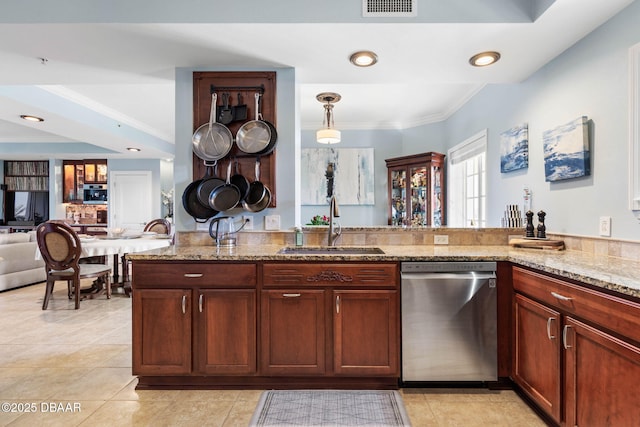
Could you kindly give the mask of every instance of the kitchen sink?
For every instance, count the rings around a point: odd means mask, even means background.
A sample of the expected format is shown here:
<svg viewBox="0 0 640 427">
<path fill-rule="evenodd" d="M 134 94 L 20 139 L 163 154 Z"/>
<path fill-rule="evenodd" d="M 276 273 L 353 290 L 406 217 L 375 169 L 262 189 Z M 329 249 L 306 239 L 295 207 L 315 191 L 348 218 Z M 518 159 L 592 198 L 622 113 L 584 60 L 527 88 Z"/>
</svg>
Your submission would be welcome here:
<svg viewBox="0 0 640 427">
<path fill-rule="evenodd" d="M 278 252 L 279 254 L 302 255 L 323 255 L 327 254 L 342 255 L 365 255 L 384 254 L 384 251 L 377 247 L 359 247 L 337 246 L 311 247 L 306 247 L 285 247 Z"/>
</svg>

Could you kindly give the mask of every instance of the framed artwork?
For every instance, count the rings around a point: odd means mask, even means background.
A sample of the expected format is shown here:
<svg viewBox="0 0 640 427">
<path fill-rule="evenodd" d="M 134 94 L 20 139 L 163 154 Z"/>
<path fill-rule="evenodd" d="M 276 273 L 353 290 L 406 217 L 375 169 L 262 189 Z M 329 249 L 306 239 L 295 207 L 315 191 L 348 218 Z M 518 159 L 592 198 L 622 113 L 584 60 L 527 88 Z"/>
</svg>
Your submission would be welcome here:
<svg viewBox="0 0 640 427">
<path fill-rule="evenodd" d="M 505 131 L 500 134 L 500 153 L 501 157 L 500 161 L 501 169 L 501 173 L 510 172 L 528 167 L 528 125 L 525 123 Z"/>
<path fill-rule="evenodd" d="M 301 170 L 301 205 L 324 205 L 328 204 L 327 195 L 327 180 L 325 176 L 327 164 L 331 162 L 335 164 L 334 193 L 340 205 L 375 205 L 374 166 L 374 148 L 314 148 L 312 149 L 302 149 Z"/>
<path fill-rule="evenodd" d="M 552 182 L 586 176 L 590 175 L 590 157 L 587 118 L 586 116 L 582 116 L 568 123 L 547 131 L 543 132 L 543 138 L 545 169 L 546 182 Z"/>
</svg>

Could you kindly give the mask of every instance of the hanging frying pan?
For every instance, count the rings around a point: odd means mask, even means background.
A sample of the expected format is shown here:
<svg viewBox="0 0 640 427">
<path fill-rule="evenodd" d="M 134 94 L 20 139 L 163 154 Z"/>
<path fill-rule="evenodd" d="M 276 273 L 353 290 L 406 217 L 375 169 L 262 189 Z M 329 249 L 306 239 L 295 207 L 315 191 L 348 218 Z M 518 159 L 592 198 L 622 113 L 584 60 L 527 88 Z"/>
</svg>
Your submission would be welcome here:
<svg viewBox="0 0 640 427">
<path fill-rule="evenodd" d="M 222 179 L 217 177 L 217 160 L 213 165 L 215 173 L 211 174 L 211 167 L 207 165 L 207 170 L 205 176 L 198 185 L 197 194 L 198 201 L 203 205 L 209 207 L 209 198 L 212 191 L 219 186 L 224 185 L 225 181 Z"/>
<path fill-rule="evenodd" d="M 255 180 L 250 185 L 247 195 L 243 201 L 242 199 L 242 205 L 245 210 L 252 212 L 258 212 L 264 209 L 269 203 L 263 206 L 264 199 L 268 198 L 270 203 L 271 196 L 270 192 L 266 186 L 260 181 L 260 159 L 258 155 L 256 160 L 255 169 Z"/>
<path fill-rule="evenodd" d="M 217 95 L 214 91 L 212 95 L 210 118 L 209 122 L 202 125 L 194 132 L 192 139 L 193 150 L 196 155 L 203 160 L 208 161 L 216 161 L 226 156 L 231 150 L 233 143 L 233 137 L 229 129 L 225 126 L 216 122 L 216 113 Z"/>
<path fill-rule="evenodd" d="M 196 222 L 203 223 L 212 217 L 218 214 L 219 212 L 209 206 L 206 206 L 200 203 L 197 196 L 198 187 L 202 180 L 202 179 L 191 182 L 186 188 L 183 193 L 182 198 L 183 207 L 188 214 L 193 217 Z M 206 167 L 211 166 L 205 162 Z M 205 175 L 205 178 L 208 174 L 208 171 Z"/>
<path fill-rule="evenodd" d="M 237 187 L 230 182 L 232 162 L 229 162 L 227 170 L 227 176 L 225 184 L 217 187 L 211 192 L 208 200 L 210 207 L 218 211 L 227 211 L 234 208 L 240 202 L 240 192 Z"/>
<path fill-rule="evenodd" d="M 240 193 L 240 201 L 244 200 L 248 193 L 250 184 L 246 177 L 239 173 L 238 168 L 238 162 L 234 159 L 235 168 L 235 172 L 230 179 L 231 183 L 235 185 L 238 189 Z"/>
<path fill-rule="evenodd" d="M 250 154 L 256 154 L 267 148 L 271 140 L 271 129 L 265 121 L 260 120 L 259 107 L 259 103 L 260 93 L 255 93 L 255 119 L 245 123 L 241 126 L 236 135 L 236 144 L 241 151 Z"/>
</svg>

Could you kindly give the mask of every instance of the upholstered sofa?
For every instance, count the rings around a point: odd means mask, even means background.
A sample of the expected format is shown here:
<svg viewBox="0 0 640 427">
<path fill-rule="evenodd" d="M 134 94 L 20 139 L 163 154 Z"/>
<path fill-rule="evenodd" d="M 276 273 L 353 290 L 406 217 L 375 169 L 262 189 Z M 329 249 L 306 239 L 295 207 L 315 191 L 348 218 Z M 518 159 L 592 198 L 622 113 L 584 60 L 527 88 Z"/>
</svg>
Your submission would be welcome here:
<svg viewBox="0 0 640 427">
<path fill-rule="evenodd" d="M 21 233 L 0 234 L 0 291 L 3 291 L 30 284 L 41 282 L 46 280 L 44 261 L 35 259 L 35 255 L 37 250 L 37 243 L 33 232 Z"/>
</svg>

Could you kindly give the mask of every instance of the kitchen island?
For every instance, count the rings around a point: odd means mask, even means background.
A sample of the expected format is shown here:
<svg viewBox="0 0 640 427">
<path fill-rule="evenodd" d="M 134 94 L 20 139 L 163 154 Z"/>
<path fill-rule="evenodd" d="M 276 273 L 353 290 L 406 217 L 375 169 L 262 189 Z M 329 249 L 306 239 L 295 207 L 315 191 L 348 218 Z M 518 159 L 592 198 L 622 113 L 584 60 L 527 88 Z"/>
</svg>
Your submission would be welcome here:
<svg viewBox="0 0 640 427">
<path fill-rule="evenodd" d="M 420 245 L 378 245 L 384 254 L 282 254 L 283 245 L 240 245 L 232 250 L 207 246 L 177 246 L 128 255 L 133 262 L 133 373 L 139 376 L 138 388 L 396 388 L 400 386 L 400 263 L 406 261 L 497 261 L 498 381 L 493 386 L 515 386 L 551 423 L 583 425 L 585 419 L 606 421 L 612 416 L 621 423 L 640 418 L 640 410 L 633 399 L 636 379 L 640 376 L 640 263 L 622 258 L 595 256 L 575 251 L 553 251 L 514 248 L 504 245 L 448 246 Z"/>
</svg>

